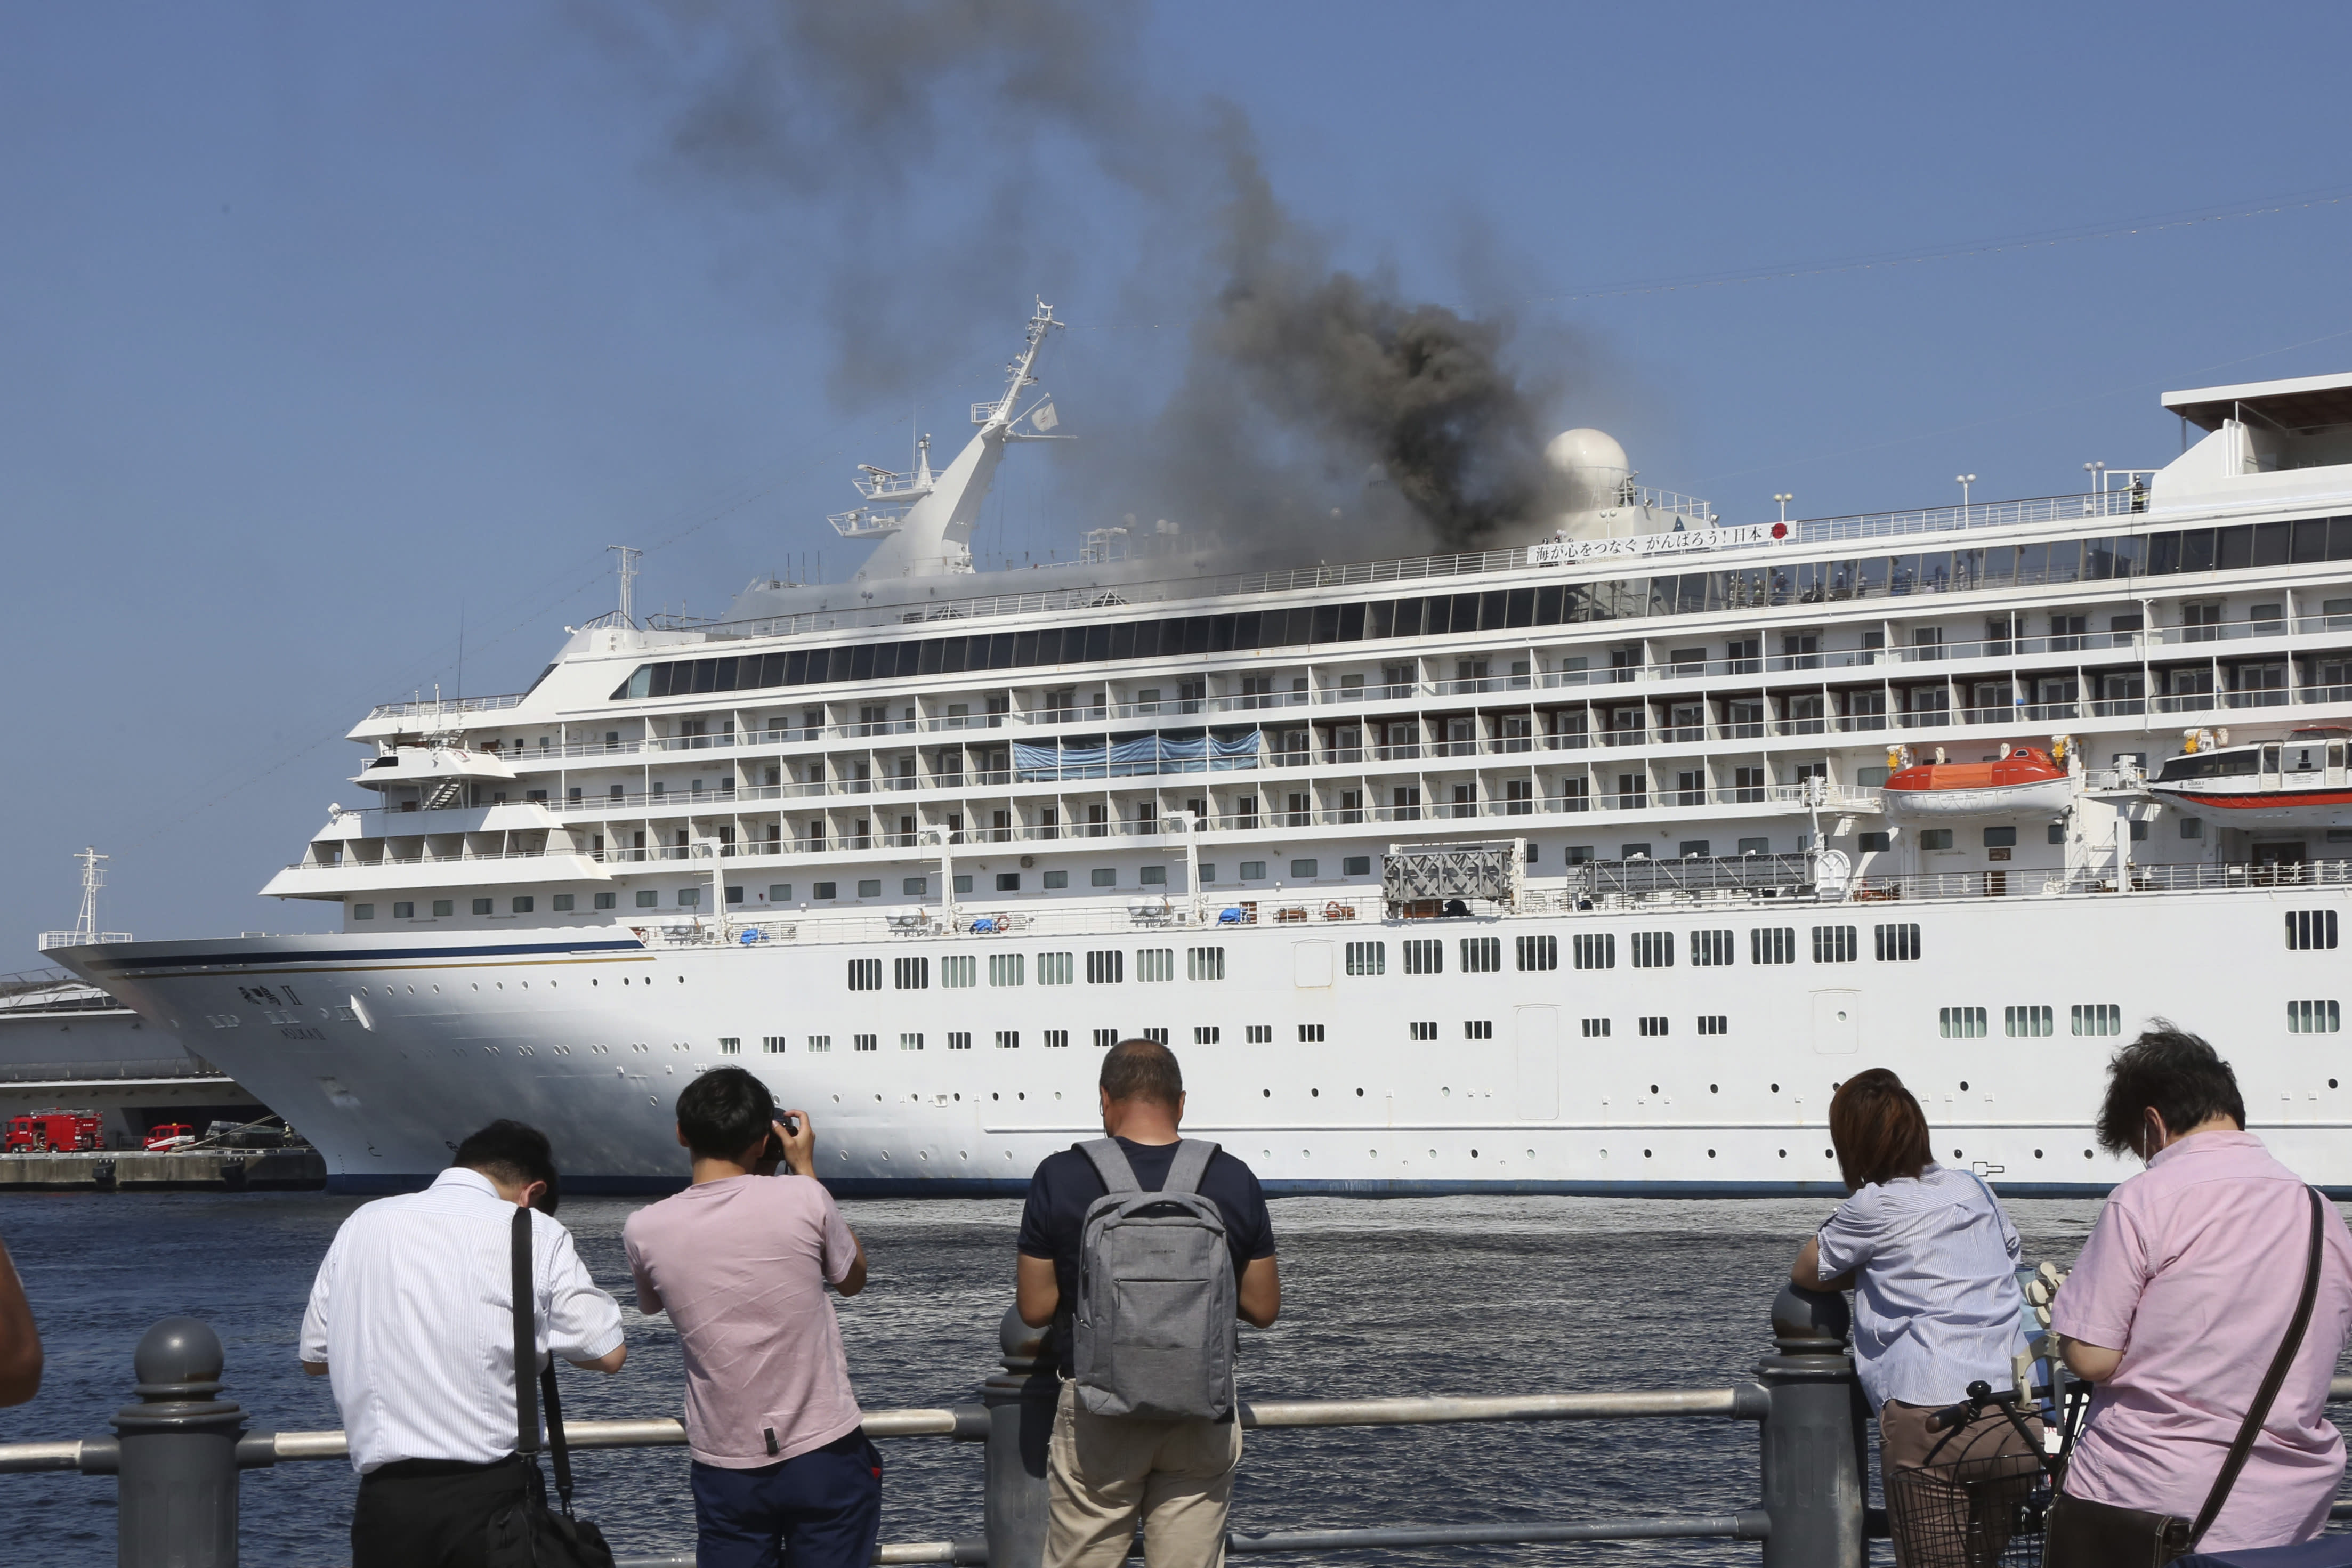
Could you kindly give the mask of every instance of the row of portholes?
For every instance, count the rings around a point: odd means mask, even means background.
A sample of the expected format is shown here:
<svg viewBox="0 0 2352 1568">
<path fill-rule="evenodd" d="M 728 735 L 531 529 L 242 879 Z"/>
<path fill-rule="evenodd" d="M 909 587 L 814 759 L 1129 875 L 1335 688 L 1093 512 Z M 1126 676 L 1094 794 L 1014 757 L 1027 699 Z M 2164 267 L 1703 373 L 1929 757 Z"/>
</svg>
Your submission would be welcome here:
<svg viewBox="0 0 2352 1568">
<path fill-rule="evenodd" d="M 1319 1098 L 1319 1088 L 1311 1088 L 1310 1091 L 1310 1098 Z M 1356 1097 L 1362 1098 L 1366 1092 L 1362 1088 L 1357 1088 L 1354 1091 Z M 1272 1092 L 1270 1089 L 1262 1089 L 1262 1097 L 1270 1098 Z M 1450 1089 L 1442 1092 L 1450 1094 Z"/>
</svg>

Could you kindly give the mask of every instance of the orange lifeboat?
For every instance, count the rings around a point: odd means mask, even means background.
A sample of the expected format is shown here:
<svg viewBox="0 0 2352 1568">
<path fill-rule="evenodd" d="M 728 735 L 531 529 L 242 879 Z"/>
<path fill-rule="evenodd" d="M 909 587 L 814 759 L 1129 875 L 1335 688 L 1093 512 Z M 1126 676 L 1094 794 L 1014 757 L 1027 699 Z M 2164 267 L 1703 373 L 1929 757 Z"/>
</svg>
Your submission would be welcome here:
<svg viewBox="0 0 2352 1568">
<path fill-rule="evenodd" d="M 1912 820 L 1932 820 L 1991 816 L 2060 813 L 2071 806 L 2074 788 L 2067 771 L 2037 747 L 2020 747 L 1996 761 L 1969 763 L 1939 763 L 1913 765 L 1892 774 L 1882 788 L 1882 802 L 1889 816 Z"/>
</svg>

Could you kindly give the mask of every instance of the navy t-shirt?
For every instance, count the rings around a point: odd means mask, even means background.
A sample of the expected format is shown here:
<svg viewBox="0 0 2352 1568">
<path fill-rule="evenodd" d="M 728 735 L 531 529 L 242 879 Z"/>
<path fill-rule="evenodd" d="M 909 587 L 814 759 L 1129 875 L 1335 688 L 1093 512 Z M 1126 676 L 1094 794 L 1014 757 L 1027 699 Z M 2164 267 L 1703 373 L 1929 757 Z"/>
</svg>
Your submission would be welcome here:
<svg viewBox="0 0 2352 1568">
<path fill-rule="evenodd" d="M 1067 1320 L 1076 1300 L 1083 1226 L 1087 1207 L 1108 1193 L 1107 1185 L 1087 1155 L 1075 1147 L 1046 1157 L 1032 1177 L 1017 1242 L 1019 1254 L 1054 1260 L 1060 1293 L 1055 1345 L 1062 1376 L 1074 1376 Z M 1217 1204 L 1224 1222 L 1237 1285 L 1250 1260 L 1276 1256 L 1270 1216 L 1259 1181 L 1244 1163 L 1220 1149 L 1209 1161 L 1198 1190 Z M 1158 1192 L 1166 1181 L 1178 1144 L 1142 1145 L 1123 1138 L 1118 1140 L 1141 1188 Z"/>
</svg>

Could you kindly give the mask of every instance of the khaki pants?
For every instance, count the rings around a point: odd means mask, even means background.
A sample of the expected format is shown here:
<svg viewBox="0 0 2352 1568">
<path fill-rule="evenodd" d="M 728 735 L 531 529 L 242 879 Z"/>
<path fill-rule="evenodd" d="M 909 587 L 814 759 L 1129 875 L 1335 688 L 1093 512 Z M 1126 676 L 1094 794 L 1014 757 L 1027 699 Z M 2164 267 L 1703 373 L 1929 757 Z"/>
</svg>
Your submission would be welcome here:
<svg viewBox="0 0 2352 1568">
<path fill-rule="evenodd" d="M 1998 1562 L 2011 1534 L 2014 1510 L 2041 1484 L 2042 1473 L 2035 1453 L 2000 1410 L 1990 1410 L 1956 1433 L 1929 1432 L 1926 1420 L 1936 1407 L 1888 1400 L 1879 1415 L 1881 1474 L 1900 1568 L 1990 1568 Z M 2039 1440 L 2042 1423 L 2029 1415 L 2027 1426 Z"/>
<path fill-rule="evenodd" d="M 1239 1421 L 1153 1420 L 1095 1415 L 1079 1407 L 1076 1384 L 1063 1384 L 1049 1452 L 1049 1525 L 1044 1568 L 1118 1568 L 1129 1548 L 1140 1512 L 1149 1568 L 1222 1568 L 1231 1492 L 1243 1446 Z"/>
</svg>

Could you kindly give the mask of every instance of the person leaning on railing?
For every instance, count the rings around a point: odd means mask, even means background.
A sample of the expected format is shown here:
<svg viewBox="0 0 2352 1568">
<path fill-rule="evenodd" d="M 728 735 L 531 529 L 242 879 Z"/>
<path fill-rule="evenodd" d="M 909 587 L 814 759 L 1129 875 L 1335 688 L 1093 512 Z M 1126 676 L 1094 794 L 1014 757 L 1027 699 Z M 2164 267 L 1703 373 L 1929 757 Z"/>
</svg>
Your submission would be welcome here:
<svg viewBox="0 0 2352 1568">
<path fill-rule="evenodd" d="M 1958 1465 L 1964 1457 L 1974 1472 L 2028 1475 L 2037 1467 L 2029 1446 L 1999 1409 L 1990 1409 L 1955 1433 L 1930 1432 L 1928 1416 L 1963 1398 L 1973 1381 L 2005 1389 L 2011 1382 L 2011 1354 L 2020 1342 L 2023 1300 L 2014 1272 L 2022 1247 L 2019 1237 L 1986 1184 L 1970 1173 L 1942 1168 L 1932 1159 L 1929 1125 L 1918 1102 L 1892 1070 L 1874 1068 L 1856 1074 L 1838 1088 L 1829 1109 L 1830 1133 L 1849 1196 L 1801 1249 L 1790 1276 L 1802 1289 L 1854 1291 L 1853 1352 L 1862 1387 L 1879 1422 L 1882 1472 L 1900 1561 L 1908 1568 L 1962 1562 L 1962 1540 L 1972 1521 Z M 2005 1510 L 1979 1506 L 1978 1531 L 2006 1534 Z"/>
<path fill-rule="evenodd" d="M 2141 1156 L 2148 1168 L 2116 1187 L 2050 1310 L 2067 1366 L 2096 1389 L 2064 1479 L 2066 1500 L 2196 1520 L 2297 1312 L 2308 1260 L 2314 1206 L 2302 1181 L 2244 1130 L 2244 1104 L 2231 1068 L 2208 1042 L 2160 1020 L 2115 1056 L 2096 1131 L 2104 1147 Z M 2243 1465 L 2197 1547 L 2207 1553 L 2310 1541 L 2325 1527 L 2347 1462 L 2344 1437 L 2325 1413 L 2332 1373 L 2352 1328 L 2352 1238 L 2333 1205 L 2320 1205 L 2320 1265 L 2308 1323 Z"/>
</svg>

